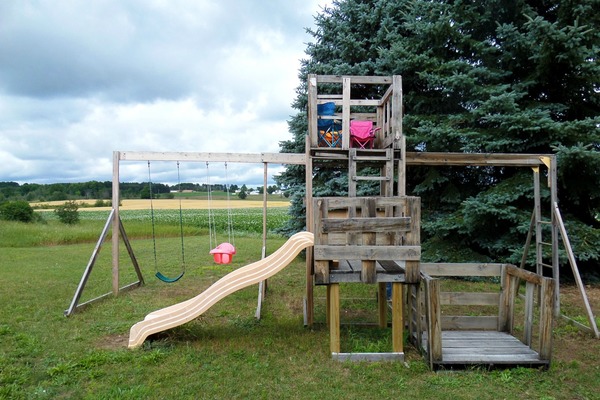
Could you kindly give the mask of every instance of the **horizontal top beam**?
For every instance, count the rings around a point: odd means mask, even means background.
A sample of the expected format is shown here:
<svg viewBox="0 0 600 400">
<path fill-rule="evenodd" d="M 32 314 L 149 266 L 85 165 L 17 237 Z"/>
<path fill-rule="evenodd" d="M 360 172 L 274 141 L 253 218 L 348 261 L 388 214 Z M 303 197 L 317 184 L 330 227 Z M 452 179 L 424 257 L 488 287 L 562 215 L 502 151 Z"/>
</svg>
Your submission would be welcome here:
<svg viewBox="0 0 600 400">
<path fill-rule="evenodd" d="M 289 164 L 306 165 L 306 155 L 302 153 L 236 153 L 200 152 L 163 152 L 141 151 L 115 151 L 120 161 L 175 161 L 208 162 L 260 163 Z M 432 152 L 406 152 L 406 165 L 438 166 L 499 166 L 528 167 L 543 166 L 545 159 L 554 158 L 554 155 L 538 154 L 481 153 L 454 153 Z"/>
<path fill-rule="evenodd" d="M 162 152 L 140 151 L 115 151 L 120 161 L 177 161 L 200 162 L 221 162 L 244 163 L 260 163 L 291 164 L 304 165 L 306 162 L 306 156 L 302 153 L 234 153 L 198 152 Z"/>
<path fill-rule="evenodd" d="M 392 76 L 353 76 L 331 75 L 316 75 L 316 79 L 318 83 L 343 83 L 343 78 L 350 78 L 351 84 L 392 84 Z"/>
<path fill-rule="evenodd" d="M 496 166 L 531 167 L 544 165 L 544 159 L 553 158 L 555 155 L 537 154 L 520 154 L 498 153 L 454 153 L 432 152 L 406 152 L 406 165 L 412 165 L 435 166 Z"/>
</svg>

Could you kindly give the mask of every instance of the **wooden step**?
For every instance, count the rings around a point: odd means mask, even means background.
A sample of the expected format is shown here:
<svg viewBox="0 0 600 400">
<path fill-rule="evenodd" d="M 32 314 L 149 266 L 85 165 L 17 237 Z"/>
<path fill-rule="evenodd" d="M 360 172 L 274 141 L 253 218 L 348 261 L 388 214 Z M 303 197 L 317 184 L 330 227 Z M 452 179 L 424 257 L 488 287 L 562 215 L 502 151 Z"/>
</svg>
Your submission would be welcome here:
<svg viewBox="0 0 600 400">
<path fill-rule="evenodd" d="M 351 180 L 356 181 L 390 181 L 391 177 L 379 176 L 353 176 L 352 175 Z"/>
</svg>

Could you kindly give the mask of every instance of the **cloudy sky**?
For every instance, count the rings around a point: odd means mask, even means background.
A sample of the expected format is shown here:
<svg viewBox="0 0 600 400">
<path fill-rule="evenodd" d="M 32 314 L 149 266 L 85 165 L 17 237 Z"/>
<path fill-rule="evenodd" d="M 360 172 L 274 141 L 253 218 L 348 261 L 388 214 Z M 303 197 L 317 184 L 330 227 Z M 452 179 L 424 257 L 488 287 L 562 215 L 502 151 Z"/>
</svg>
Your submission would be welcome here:
<svg viewBox="0 0 600 400">
<path fill-rule="evenodd" d="M 286 122 L 294 112 L 291 106 L 298 83 L 299 60 L 305 57 L 306 45 L 311 39 L 304 29 L 314 25 L 314 17 L 329 0 L 82 0 L 61 1 L 47 0 L 1 0 L 0 8 L 0 180 L 33 183 L 104 181 L 112 179 L 112 154 L 113 150 L 132 151 L 232 152 L 246 153 L 279 152 L 278 141 L 291 139 Z M 208 166 L 212 182 L 262 185 L 263 165 L 229 164 L 227 170 L 228 182 L 224 182 L 225 166 L 221 163 Z M 155 162 L 152 166 L 152 181 L 174 184 L 177 180 L 177 163 Z M 121 181 L 144 181 L 148 179 L 147 163 L 122 162 Z M 206 182 L 206 164 L 180 163 L 181 182 Z M 269 166 L 270 175 L 279 172 L 282 166 Z"/>
</svg>

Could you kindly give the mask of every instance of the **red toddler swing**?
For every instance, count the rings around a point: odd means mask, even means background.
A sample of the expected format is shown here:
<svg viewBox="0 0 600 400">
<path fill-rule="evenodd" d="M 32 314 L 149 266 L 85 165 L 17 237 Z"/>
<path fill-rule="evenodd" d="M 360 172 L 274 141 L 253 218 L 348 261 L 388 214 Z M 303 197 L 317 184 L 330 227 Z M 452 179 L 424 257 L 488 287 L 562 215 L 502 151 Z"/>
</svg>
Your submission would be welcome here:
<svg viewBox="0 0 600 400">
<path fill-rule="evenodd" d="M 207 169 L 208 203 L 209 215 L 209 232 L 210 246 L 212 249 L 209 253 L 213 255 L 214 262 L 218 264 L 228 264 L 232 262 L 233 256 L 236 252 L 235 246 L 231 243 L 235 243 L 232 226 L 232 217 L 230 203 L 230 187 L 228 183 L 226 185 L 228 218 L 227 222 L 228 230 L 228 241 L 220 244 L 213 248 L 213 243 L 216 244 L 217 242 L 215 222 L 211 204 L 212 198 L 212 190 L 210 182 L 209 163 L 206 163 Z M 228 182 L 227 173 L 227 163 L 225 163 L 226 182 Z"/>
</svg>

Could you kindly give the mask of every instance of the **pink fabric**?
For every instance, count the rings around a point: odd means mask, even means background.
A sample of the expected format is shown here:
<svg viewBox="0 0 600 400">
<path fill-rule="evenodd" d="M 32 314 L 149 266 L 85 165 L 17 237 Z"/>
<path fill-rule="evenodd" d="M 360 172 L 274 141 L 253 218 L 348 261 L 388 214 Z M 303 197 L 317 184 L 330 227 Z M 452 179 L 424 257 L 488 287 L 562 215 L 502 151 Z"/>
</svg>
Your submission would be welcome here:
<svg viewBox="0 0 600 400">
<path fill-rule="evenodd" d="M 373 131 L 373 121 L 351 120 L 350 123 L 350 131 L 351 135 L 356 137 L 360 139 L 366 139 L 370 138 L 374 136 Z"/>
</svg>

